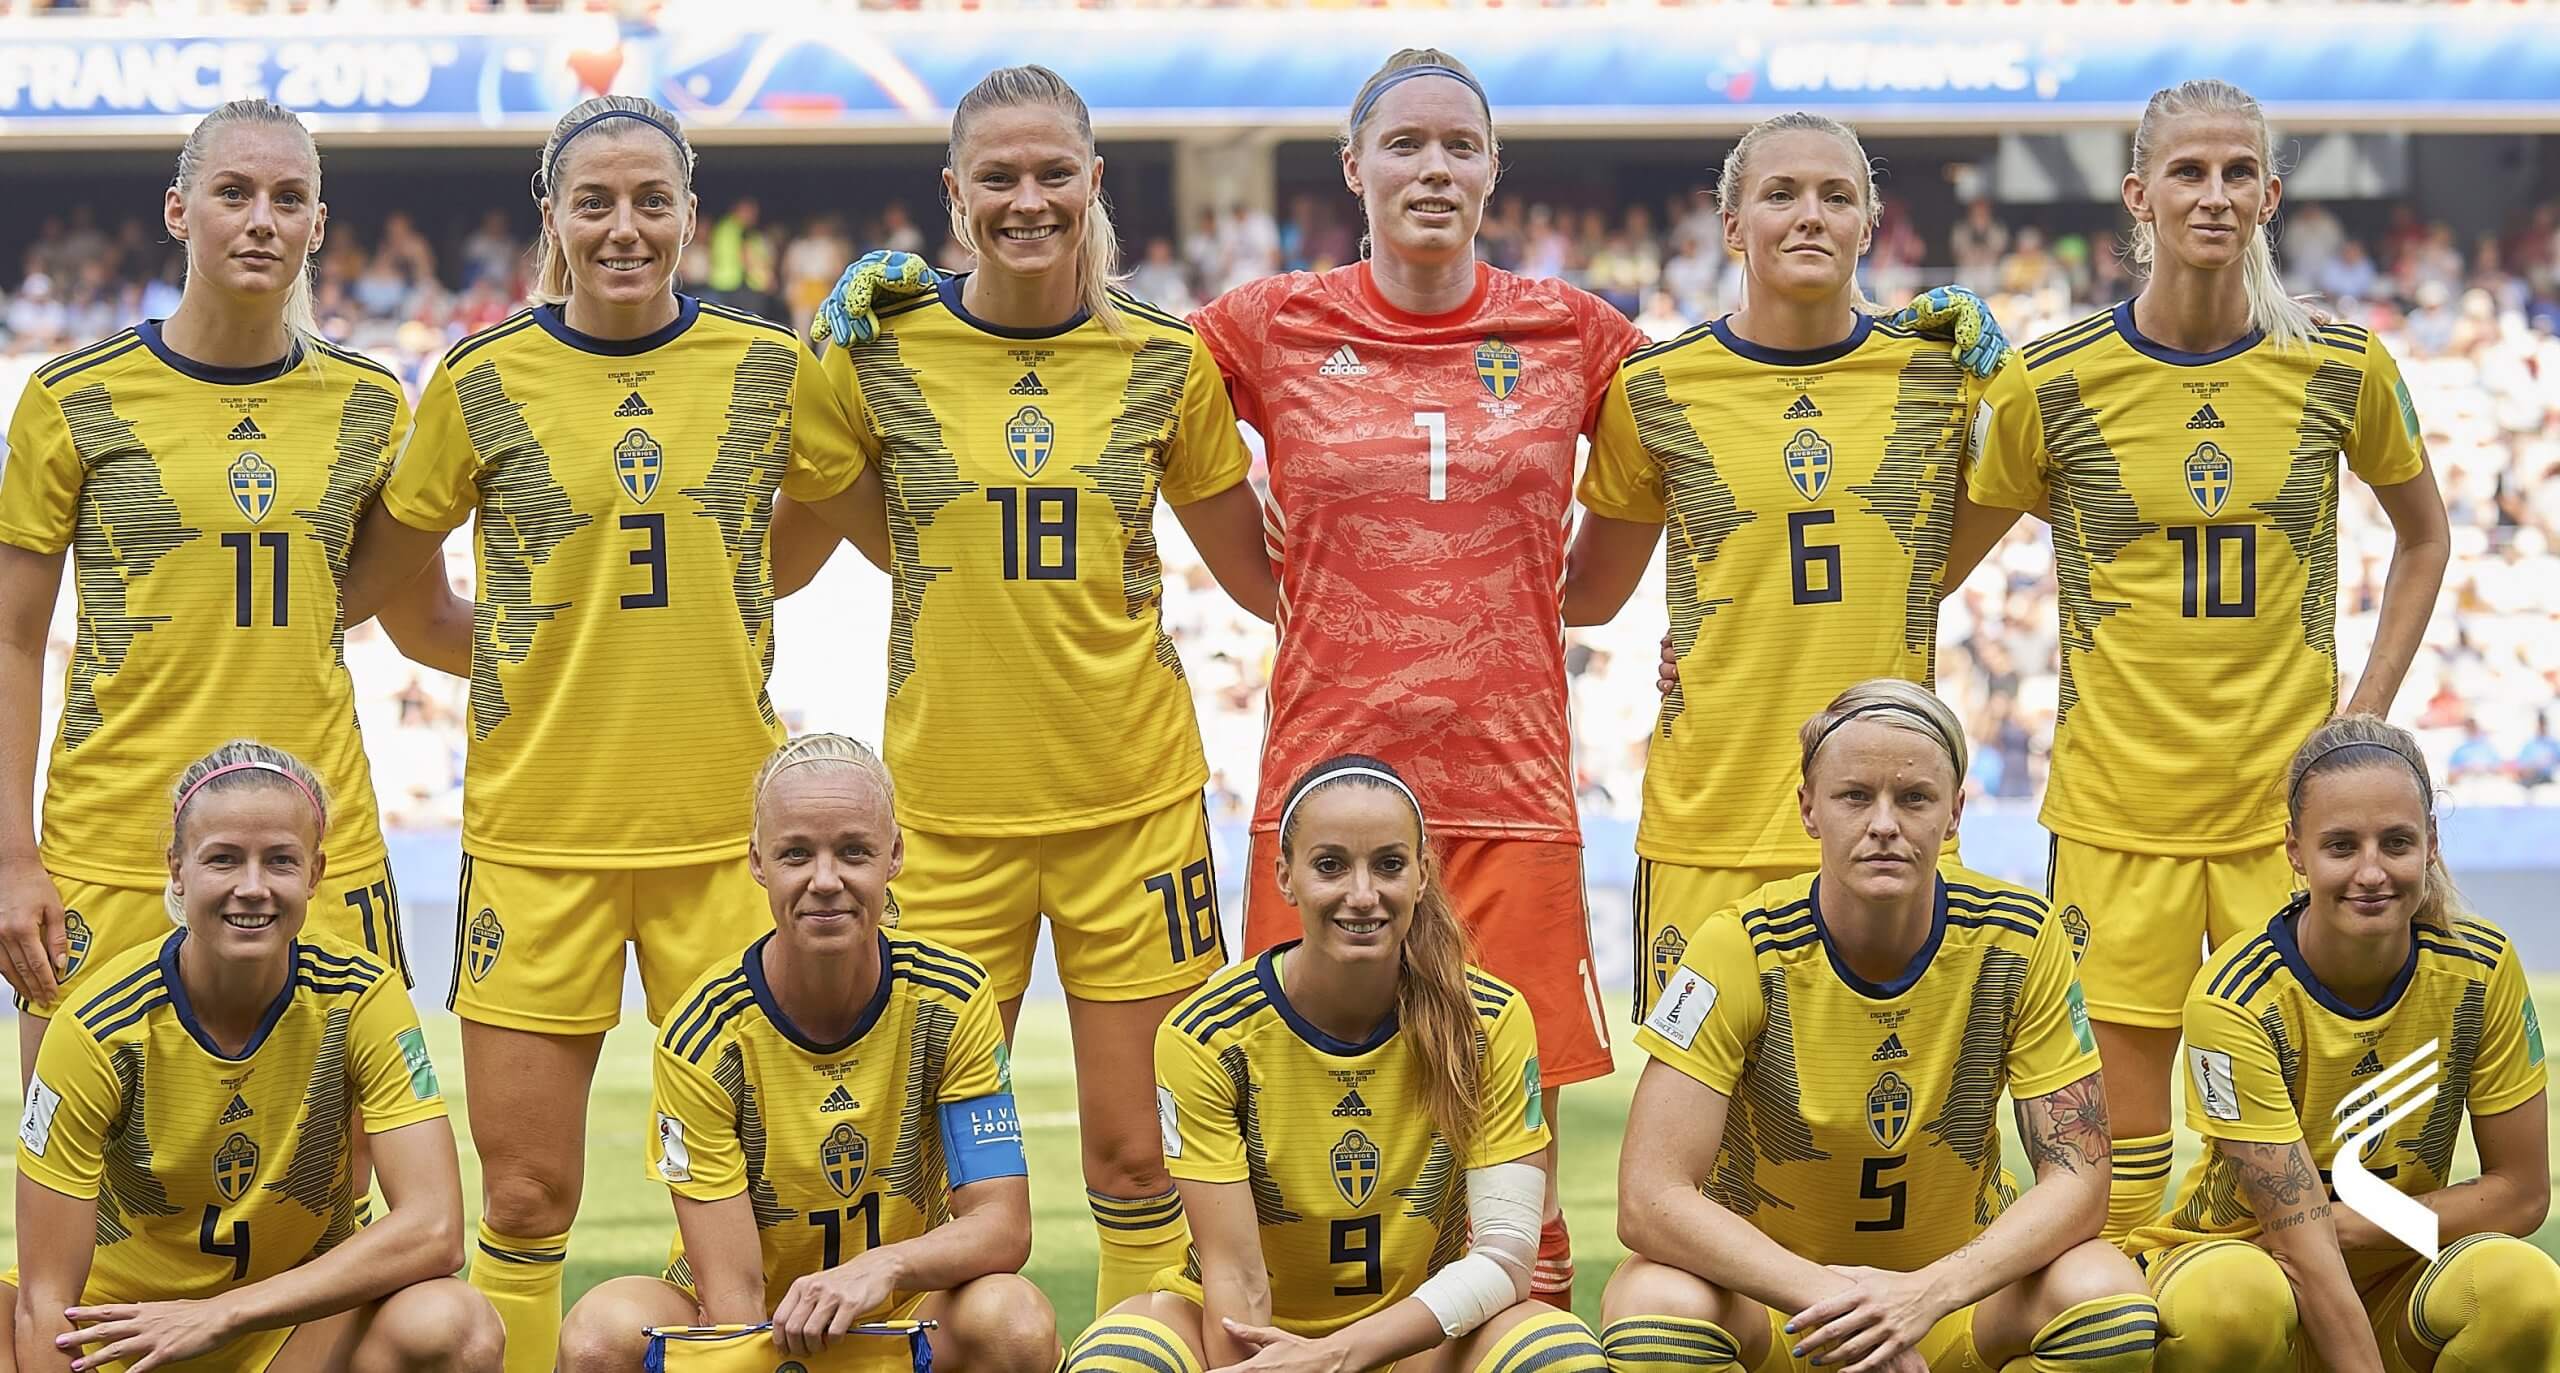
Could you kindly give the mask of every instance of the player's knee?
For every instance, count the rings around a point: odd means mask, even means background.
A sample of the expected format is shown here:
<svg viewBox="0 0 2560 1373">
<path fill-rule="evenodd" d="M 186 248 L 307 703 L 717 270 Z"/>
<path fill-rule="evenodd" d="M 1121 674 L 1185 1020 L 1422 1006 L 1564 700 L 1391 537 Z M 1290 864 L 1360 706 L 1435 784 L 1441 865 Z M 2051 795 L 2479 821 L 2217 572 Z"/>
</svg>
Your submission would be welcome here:
<svg viewBox="0 0 2560 1373">
<path fill-rule="evenodd" d="M 2433 1351 L 2442 1352 L 2456 1339 L 2468 1367 L 2529 1367 L 2560 1345 L 2560 1263 L 2525 1241 L 2501 1234 L 2470 1237 L 2446 1250 L 2413 1293 L 2409 1315 L 2411 1328 Z"/>
<path fill-rule="evenodd" d="M 1576 1316 L 1539 1303 L 1525 1301 L 1496 1317 L 1497 1321 L 1528 1313 L 1512 1323 L 1492 1342 L 1474 1366 L 1473 1373 L 1608 1373 L 1609 1363 L 1598 1337 Z"/>
<path fill-rule="evenodd" d="M 1727 1295 L 1704 1279 L 1687 1271 L 1631 1254 L 1610 1277 L 1602 1297 L 1603 1325 L 1638 1316 L 1670 1316 L 1720 1322 L 1731 1302 Z"/>
<path fill-rule="evenodd" d="M 2138 1267 L 2116 1247 L 2095 1239 L 2086 1241 L 2060 1255 L 2038 1278 L 2040 1303 L 2047 1317 L 2078 1305 L 2120 1296 L 2149 1296 L 2149 1290 Z"/>
<path fill-rule="evenodd" d="M 2155 1358 L 2156 1373 L 2286 1373 L 2294 1367 L 2294 1348 L 2299 1319 L 2291 1287 L 2274 1258 L 2256 1245 L 2243 1241 L 2220 1241 L 2173 1267 L 2157 1291 L 2161 1340 Z"/>
<path fill-rule="evenodd" d="M 483 1296 L 457 1279 L 441 1279 L 404 1290 L 386 1302 L 366 1333 L 362 1356 L 354 1362 L 361 1373 L 495 1373 L 503 1363 L 504 1330 L 494 1310 Z"/>
<path fill-rule="evenodd" d="M 1152 1317 L 1117 1310 L 1095 1322 L 1068 1349 L 1060 1373 L 1161 1373 L 1168 1368 L 1177 1373 L 1202 1373 L 1202 1363 L 1172 1327 Z"/>
<path fill-rule="evenodd" d="M 563 1321 L 559 1335 L 558 1356 L 560 1373 L 626 1373 L 639 1366 L 647 1347 L 646 1328 L 652 1323 L 644 1313 L 612 1294 L 609 1287 L 595 1290 L 575 1304 Z"/>
<path fill-rule="evenodd" d="M 573 1166 L 564 1169 L 549 1161 L 518 1156 L 484 1160 L 484 1225 L 503 1234 L 518 1236 L 551 1235 L 567 1231 L 576 1214 L 583 1182 Z"/>
<path fill-rule="evenodd" d="M 965 1373 L 1049 1373 L 1059 1367 L 1060 1357 L 1054 1309 L 1037 1287 L 1017 1274 L 998 1274 L 974 1280 L 952 1293 L 942 1324 L 950 1333 L 954 1364 Z"/>
<path fill-rule="evenodd" d="M 1160 1143 L 1152 1129 L 1135 1134 L 1089 1131 L 1082 1143 L 1082 1161 L 1086 1187 L 1105 1196 L 1126 1199 L 1152 1198 L 1173 1190 L 1170 1176 L 1164 1168 Z"/>
</svg>

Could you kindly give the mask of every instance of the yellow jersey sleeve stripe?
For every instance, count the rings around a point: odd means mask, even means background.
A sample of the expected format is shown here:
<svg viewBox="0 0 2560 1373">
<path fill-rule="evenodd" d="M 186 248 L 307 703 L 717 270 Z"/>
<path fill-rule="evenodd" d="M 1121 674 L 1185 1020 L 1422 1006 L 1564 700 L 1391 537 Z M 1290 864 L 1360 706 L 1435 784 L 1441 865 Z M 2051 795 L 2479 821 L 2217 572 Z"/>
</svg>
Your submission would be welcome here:
<svg viewBox="0 0 2560 1373">
<path fill-rule="evenodd" d="M 1114 288 L 1109 293 L 1114 302 L 1131 313 L 1186 334 L 1195 333 L 1190 325 L 1158 307 Z"/>
<path fill-rule="evenodd" d="M 1703 339 L 1713 337 L 1713 320 L 1695 326 L 1672 338 L 1639 350 L 1629 356 L 1621 366 L 1622 372 L 1638 364 L 1682 349 Z"/>
<path fill-rule="evenodd" d="M 799 337 L 793 330 L 775 321 L 753 314 L 724 307 L 708 301 L 702 301 L 699 307 L 701 311 L 735 323 L 770 331 L 797 342 Z"/>
<path fill-rule="evenodd" d="M 112 1002 L 130 999 L 130 995 L 140 984 L 157 978 L 160 972 L 159 964 L 154 960 L 138 968 L 96 995 L 77 1009 L 73 1018 L 87 1024 Z"/>
<path fill-rule="evenodd" d="M 110 1015 L 104 1013 L 93 1022 L 83 1022 L 95 1040 L 103 1042 L 158 1010 L 171 1005 L 172 999 L 164 978 L 155 978 L 152 982 L 136 991 L 135 998 L 127 1001 Z"/>
<path fill-rule="evenodd" d="M 959 971 L 912 956 L 903 951 L 892 951 L 888 966 L 891 973 L 918 986 L 941 992 L 956 1000 L 967 1000 L 981 983 L 970 979 L 965 971 Z"/>
<path fill-rule="evenodd" d="M 442 365 L 449 370 L 459 366 L 466 357 L 488 345 L 534 326 L 535 316 L 529 308 L 480 332 L 467 337 L 455 345 L 444 356 Z"/>
<path fill-rule="evenodd" d="M 1185 1030 L 1214 1016 L 1244 991 L 1257 987 L 1258 981 L 1254 964 L 1249 961 L 1234 966 L 1217 976 L 1175 1009 L 1170 1018 L 1177 1027 Z"/>
<path fill-rule="evenodd" d="M 2032 363 L 2045 355 L 2075 342 L 2111 331 L 2113 323 L 2112 307 L 2092 313 L 2024 346 L 2019 350 Z"/>
<path fill-rule="evenodd" d="M 110 351 L 93 354 L 39 379 L 48 390 L 59 386 L 73 375 L 121 358 L 145 345 L 138 335 Z"/>
<path fill-rule="evenodd" d="M 2455 943 L 2441 937 L 2430 937 L 2431 932 L 2421 927 L 2416 943 L 2418 950 L 2473 962 L 2485 968 L 2494 969 L 2497 961 L 2495 956 L 2463 943 Z"/>
<path fill-rule="evenodd" d="M 698 1043 L 708 1043 L 709 1036 L 704 1028 L 748 991 L 744 969 L 734 968 L 705 986 L 675 1014 L 670 1016 L 660 1038 L 661 1047 L 695 1062 L 692 1052 Z"/>
<path fill-rule="evenodd" d="M 2092 345 L 2114 336 L 2111 329 L 2097 329 L 2077 337 L 2060 347 L 2026 356 L 2026 368 L 2031 372 L 2042 369 Z"/>
<path fill-rule="evenodd" d="M 376 373 L 390 381 L 396 386 L 400 383 L 400 378 L 391 368 L 361 353 L 332 344 L 324 340 L 316 340 L 321 351 L 329 357 L 361 367 Z"/>
<path fill-rule="evenodd" d="M 104 339 L 48 361 L 37 369 L 35 375 L 40 382 L 49 386 L 58 376 L 67 374 L 67 370 L 78 370 L 73 365 L 95 357 L 118 345 L 139 342 L 138 333 L 131 327 Z"/>
<path fill-rule="evenodd" d="M 2261 932 L 2245 944 L 2231 957 L 2208 983 L 2204 995 L 2215 999 L 2238 1000 L 2232 993 L 2241 982 L 2255 974 L 2277 958 L 2277 951 L 2270 936 Z"/>
<path fill-rule="evenodd" d="M 2494 927 L 2474 919 L 2457 917 L 2454 922 L 2454 934 L 2460 939 L 2475 944 L 2493 954 L 2503 954 L 2509 942 L 2502 932 Z"/>
<path fill-rule="evenodd" d="M 1269 999 L 1256 974 L 1193 1007 L 1192 1013 L 1177 1024 L 1178 1031 L 1206 1046 L 1219 1034 L 1247 1021 L 1270 1007 Z M 1249 970 L 1256 966 L 1248 963 Z"/>
<path fill-rule="evenodd" d="M 1744 914 L 1743 923 L 1756 954 L 1765 955 L 1789 951 L 1818 942 L 1820 934 L 1809 897 L 1774 912 L 1752 912 Z"/>
</svg>

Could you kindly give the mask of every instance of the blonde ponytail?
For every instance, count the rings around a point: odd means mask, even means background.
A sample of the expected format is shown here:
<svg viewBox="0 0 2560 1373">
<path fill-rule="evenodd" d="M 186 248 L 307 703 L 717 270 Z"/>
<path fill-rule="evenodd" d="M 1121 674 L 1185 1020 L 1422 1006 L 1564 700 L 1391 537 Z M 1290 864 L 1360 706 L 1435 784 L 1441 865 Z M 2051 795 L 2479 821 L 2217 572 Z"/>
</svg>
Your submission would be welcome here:
<svg viewBox="0 0 2560 1373">
<path fill-rule="evenodd" d="M 946 163 L 955 180 L 960 178 L 969 126 L 979 114 L 996 109 L 1032 105 L 1052 107 L 1070 118 L 1090 160 L 1095 149 L 1089 110 L 1084 101 L 1062 77 L 1044 66 L 1030 64 L 994 69 L 963 96 L 954 109 Z M 1103 196 L 1097 188 L 1085 211 L 1078 256 L 1078 299 L 1083 312 L 1115 337 L 1127 338 L 1130 331 L 1112 292 L 1122 279 L 1120 241 Z M 955 198 L 945 202 L 951 237 L 969 254 L 983 263 L 986 255 L 975 238 L 962 203 Z"/>
<path fill-rule="evenodd" d="M 2190 115 L 2232 115 L 2245 119 L 2252 128 L 2262 176 L 2271 179 L 2278 175 L 2263 110 L 2254 98 L 2228 82 L 2208 78 L 2189 81 L 2154 92 L 2136 129 L 2132 146 L 2132 176 L 2148 179 L 2159 151 L 2164 125 L 2170 119 Z M 2316 324 L 2307 305 L 2284 290 L 2273 255 L 2273 223 L 2244 225 L 2247 241 L 2242 258 L 2242 277 L 2252 326 L 2278 348 L 2308 347 Z M 2134 223 L 2129 246 L 2130 260 L 2147 273 L 2157 256 L 2157 233 L 2152 223 Z"/>
<path fill-rule="evenodd" d="M 309 130 L 292 109 L 261 98 L 231 100 L 210 111 L 198 121 L 180 147 L 172 184 L 182 197 L 192 191 L 202 171 L 212 137 L 226 127 L 264 125 L 290 129 L 305 147 L 310 157 L 313 201 L 320 200 L 321 158 Z M 285 295 L 281 316 L 289 333 L 305 345 L 304 354 L 316 368 L 325 355 L 318 346 L 322 341 L 314 305 L 317 268 L 313 255 L 306 255 Z M 192 276 L 191 259 L 185 269 Z"/>
</svg>

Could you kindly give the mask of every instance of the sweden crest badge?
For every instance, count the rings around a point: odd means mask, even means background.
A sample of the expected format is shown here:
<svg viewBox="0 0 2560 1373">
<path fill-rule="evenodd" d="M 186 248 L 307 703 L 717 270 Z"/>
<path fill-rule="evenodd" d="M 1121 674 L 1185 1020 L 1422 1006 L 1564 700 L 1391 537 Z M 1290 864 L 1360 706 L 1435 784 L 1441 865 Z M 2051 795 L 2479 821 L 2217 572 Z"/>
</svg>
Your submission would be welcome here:
<svg viewBox="0 0 2560 1373">
<path fill-rule="evenodd" d="M 278 488 L 278 475 L 271 463 L 255 452 L 243 452 L 228 469 L 229 489 L 237 507 L 252 523 L 260 521 L 273 508 Z"/>
<path fill-rule="evenodd" d="M 1364 1207 L 1373 1195 L 1380 1171 L 1380 1152 L 1378 1147 L 1362 1130 L 1354 1129 L 1346 1133 L 1331 1152 L 1332 1176 L 1338 1191 L 1347 1204 L 1355 1208 Z"/>
<path fill-rule="evenodd" d="M 2229 455 L 2216 444 L 2208 442 L 2199 445 L 2185 462 L 2185 473 L 2190 494 L 2204 515 L 2211 517 L 2218 515 L 2226 503 L 2233 483 L 2233 462 Z"/>
<path fill-rule="evenodd" d="M 1474 349 L 1474 363 L 1479 379 L 1493 399 L 1499 401 L 1509 399 L 1523 377 L 1523 357 L 1515 347 L 1497 338 L 1487 338 Z"/>
<path fill-rule="evenodd" d="M 622 489 L 636 502 L 645 504 L 658 486 L 663 466 L 663 449 L 645 430 L 636 427 L 629 430 L 613 450 L 614 470 Z"/>
<path fill-rule="evenodd" d="M 1907 1082 L 1896 1071 L 1886 1071 L 1877 1079 L 1867 1098 L 1867 1119 L 1871 1134 L 1881 1149 L 1892 1150 L 1898 1147 L 1909 1125 L 1913 1109 L 1913 1093 Z"/>
<path fill-rule="evenodd" d="M 851 1197 L 860 1186 L 867 1170 L 868 1156 L 868 1141 L 848 1123 L 840 1122 L 823 1138 L 820 1148 L 822 1171 L 829 1184 L 843 1197 Z"/>
<path fill-rule="evenodd" d="M 1049 459 L 1054 445 L 1055 426 L 1037 407 L 1024 406 L 1006 422 L 1005 435 L 1007 449 L 1018 470 L 1026 477 L 1036 477 Z"/>
<path fill-rule="evenodd" d="M 1782 451 L 1782 457 L 1788 477 L 1800 496 L 1808 501 L 1819 498 L 1827 487 L 1832 468 L 1832 446 L 1812 428 L 1802 428 L 1795 433 Z"/>
</svg>

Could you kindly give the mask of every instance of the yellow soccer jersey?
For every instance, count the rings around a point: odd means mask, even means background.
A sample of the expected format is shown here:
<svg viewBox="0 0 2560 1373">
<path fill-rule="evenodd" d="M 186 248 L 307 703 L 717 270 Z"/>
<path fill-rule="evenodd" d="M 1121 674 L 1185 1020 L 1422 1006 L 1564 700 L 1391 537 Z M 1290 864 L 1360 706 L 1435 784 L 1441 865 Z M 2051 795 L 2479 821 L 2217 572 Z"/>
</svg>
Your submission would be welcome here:
<svg viewBox="0 0 2560 1373">
<path fill-rule="evenodd" d="M 97 1201 L 96 1252 L 86 1291 L 92 1301 L 200 1299 L 272 1277 L 321 1255 L 354 1233 L 349 1143 L 353 1119 L 374 1135 L 446 1115 L 423 1035 L 401 979 L 360 953 L 308 940 L 295 944 L 293 977 L 244 1055 L 219 1054 L 198 1026 L 178 973 L 182 931 L 116 958 L 97 975 L 103 990 L 65 1011 L 45 1037 L 18 1134 L 19 1173 L 62 1195 Z"/>
<path fill-rule="evenodd" d="M 2354 325 L 2322 326 L 2309 347 L 2280 351 L 2255 336 L 2213 354 L 2180 353 L 2141 336 L 2128 301 L 2040 340 L 1994 377 L 1968 482 L 1975 501 L 2026 510 L 2049 502 L 2059 587 L 2061 694 L 2042 822 L 2055 833 L 2104 848 L 2174 855 L 2214 855 L 2275 843 L 2284 825 L 2281 779 L 2294 748 L 2338 707 L 2336 620 L 2339 458 L 2371 485 L 2393 485 L 2418 477 L 2424 460 L 2416 416 L 2395 364 L 2377 337 Z"/>
<path fill-rule="evenodd" d="M 783 327 L 681 296 L 678 319 L 653 335 L 626 341 L 599 340 L 569 328 L 554 305 L 533 308 L 459 343 L 429 376 L 415 438 L 384 492 L 389 510 L 411 528 L 447 531 L 476 515 L 478 587 L 464 809 L 464 847 L 481 858 L 527 866 L 569 868 L 672 866 L 729 859 L 745 851 L 747 787 L 782 734 L 767 692 L 774 627 L 767 535 L 775 492 L 822 497 L 805 468 L 791 468 L 791 391 L 801 352 Z M 657 779 L 635 796 L 633 778 Z"/>
<path fill-rule="evenodd" d="M 1768 884 L 1733 908 L 1685 921 L 1685 954 L 1636 1037 L 1651 1056 L 1731 1099 L 1731 1106 L 1708 1194 L 1794 1253 L 1814 1262 L 1914 1271 L 1959 1248 L 1986 1228 L 2015 1196 L 2001 1165 L 2000 1093 L 2024 1100 L 2046 1095 L 2098 1071 L 2099 1063 L 2075 974 L 2074 932 L 2025 889 L 1963 868 L 1941 870 L 1936 926 L 1908 969 L 1889 985 L 1860 979 L 1830 951 L 1824 932 L 1816 873 Z"/>
<path fill-rule="evenodd" d="M 1963 446 L 1980 387 L 1939 344 L 1861 316 L 1853 333 L 1834 348 L 1772 351 L 1735 336 L 1721 319 L 1628 359 L 1604 399 L 1579 497 L 1586 509 L 1610 518 L 1666 525 L 1669 626 L 1680 680 L 1662 702 L 1649 756 L 1636 850 L 1651 860 L 1701 866 L 1813 867 L 1819 850 L 1803 831 L 1796 800 L 1798 727 L 1849 684 L 1881 676 L 1932 682 L 1940 579 L 1947 563 Z"/>
<path fill-rule="evenodd" d="M 766 936 L 698 981 L 667 1020 L 654 1056 L 651 1176 L 688 1199 L 709 1203 L 747 1193 L 757 1225 L 769 1311 L 799 1277 L 846 1262 L 866 1250 L 914 1238 L 949 1219 L 949 1191 L 983 1177 L 1021 1174 L 1019 1132 L 1010 1101 L 1009 1065 L 995 999 L 978 964 L 930 940 L 886 931 L 881 937 L 886 976 L 849 1036 L 834 1045 L 812 1042 L 786 1019 L 764 978 Z M 1010 1162 L 987 1172 L 989 1154 L 1008 1151 Z M 675 1275 L 689 1283 L 678 1240 Z"/>
<path fill-rule="evenodd" d="M 1177 1007 L 1158 1031 L 1155 1050 L 1159 1111 L 1167 1169 L 1177 1180 L 1250 1184 L 1276 1325 L 1300 1336 L 1319 1338 L 1409 1297 L 1429 1275 L 1465 1254 L 1468 1245 L 1465 1170 L 1520 1160 L 1546 1147 L 1534 1026 L 1527 1002 L 1512 987 L 1471 967 L 1466 974 L 1482 1022 L 1481 1123 L 1469 1157 L 1459 1159 L 1418 1108 L 1418 1064 L 1392 1020 L 1364 1044 L 1337 1040 L 1304 1019 L 1289 1002 L 1278 969 L 1293 940 L 1223 973 Z M 1179 1282 L 1196 1291 L 1201 1269 L 1194 1249 Z"/>
<path fill-rule="evenodd" d="M 157 888 L 165 879 L 169 788 L 185 766 L 226 740 L 246 735 L 291 752 L 314 768 L 333 796 L 327 845 L 333 866 L 350 871 L 380 861 L 385 851 L 343 651 L 338 590 L 358 520 L 383 483 L 411 421 L 399 381 L 376 362 L 325 344 L 304 344 L 278 365 L 241 369 L 210 368 L 171 352 L 153 320 L 40 367 L 24 389 L 0 455 L 0 541 L 49 555 L 70 547 L 79 621 L 42 811 L 42 859 L 54 874 L 107 885 Z"/>
<path fill-rule="evenodd" d="M 2361 1159 L 2369 1172 L 2411 1196 L 2447 1186 L 2465 1116 L 2494 1116 L 2526 1102 L 2546 1088 L 2545 1050 L 2519 955 L 2502 931 L 2474 917 L 2456 918 L 2450 930 L 2421 924 L 2408 966 L 2376 1007 L 2359 1010 L 2320 985 L 2296 943 L 2304 898 L 2297 897 L 2260 934 L 2227 942 L 2198 975 L 2184 1008 L 2188 1125 L 2206 1137 L 2209 1146 L 2184 1178 L 2170 1213 L 2131 1235 L 2126 1247 L 2136 1254 L 2212 1237 L 2254 1238 L 2262 1231 L 2232 1168 L 2210 1141 L 2305 1142 L 2325 1183 L 2340 1145 L 2334 1133 L 2344 1107 L 2362 1108 L 2378 1087 L 2415 1084 L 2418 1065 L 2403 1063 L 2435 1043 L 2435 1100 L 2380 1137 Z"/>
<path fill-rule="evenodd" d="M 1119 339 L 1082 315 L 1057 330 L 1007 330 L 973 318 L 961 303 L 965 277 L 947 278 L 937 295 L 883 311 L 879 336 L 869 344 L 823 347 L 795 393 L 799 445 L 839 488 L 876 463 L 885 484 L 894 561 L 885 742 L 902 822 L 941 834 L 1032 834 L 1091 828 L 1159 810 L 1204 786 L 1208 774 L 1181 662 L 1161 620 L 1161 571 L 1152 527 L 1158 495 L 1175 505 L 1194 503 L 1243 481 L 1251 464 L 1217 366 L 1187 326 L 1146 304 L 1119 298 L 1131 336 Z"/>
</svg>

